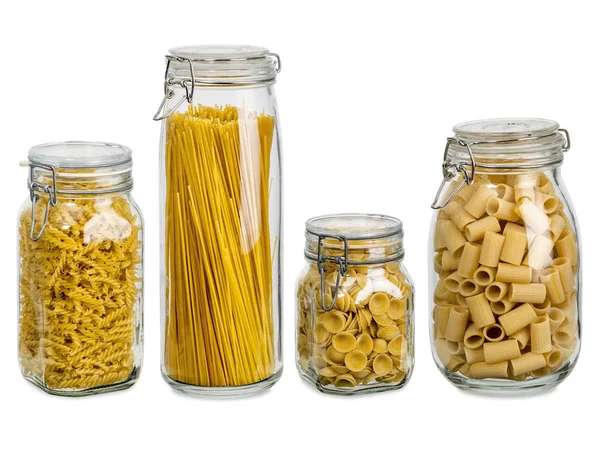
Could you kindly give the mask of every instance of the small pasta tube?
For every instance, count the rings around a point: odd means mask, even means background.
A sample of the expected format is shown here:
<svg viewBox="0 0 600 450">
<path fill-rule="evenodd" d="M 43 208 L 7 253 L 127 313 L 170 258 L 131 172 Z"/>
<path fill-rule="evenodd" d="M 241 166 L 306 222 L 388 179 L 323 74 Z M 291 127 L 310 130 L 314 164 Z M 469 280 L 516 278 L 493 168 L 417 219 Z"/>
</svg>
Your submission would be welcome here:
<svg viewBox="0 0 600 450">
<path fill-rule="evenodd" d="M 451 354 L 448 347 L 448 342 L 443 339 L 437 339 L 434 343 L 437 355 L 442 365 L 452 372 L 454 372 L 460 368 L 465 362 Z"/>
<path fill-rule="evenodd" d="M 464 209 L 468 212 L 474 217 L 479 219 L 486 211 L 486 205 L 488 200 L 498 195 L 495 190 L 485 185 L 481 185 L 475 192 L 469 200 L 465 205 Z"/>
<path fill-rule="evenodd" d="M 485 289 L 485 294 L 487 298 L 490 302 L 498 302 L 503 299 L 506 295 L 509 288 L 509 284 L 504 282 L 495 281 L 487 286 Z"/>
<path fill-rule="evenodd" d="M 445 337 L 448 321 L 452 307 L 450 306 L 435 306 L 433 315 L 435 325 L 435 329 L 438 337 Z"/>
<path fill-rule="evenodd" d="M 491 306 L 492 311 L 497 315 L 502 315 L 513 309 L 517 304 L 518 303 L 510 302 L 505 298 L 501 300 L 496 302 L 491 303 L 490 308 Z"/>
<path fill-rule="evenodd" d="M 551 369 L 555 369 L 559 367 L 563 360 L 563 352 L 560 348 L 553 346 L 550 352 L 544 354 L 545 361 L 547 366 Z"/>
<path fill-rule="evenodd" d="M 510 360 L 511 373 L 516 376 L 528 373 L 537 370 L 541 369 L 547 365 L 544 355 L 532 352 L 528 352 L 518 357 Z"/>
<path fill-rule="evenodd" d="M 470 348 L 465 346 L 465 355 L 467 362 L 467 363 L 472 364 L 480 362 L 485 362 L 485 358 L 484 353 L 483 346 L 473 349 Z"/>
<path fill-rule="evenodd" d="M 526 303 L 518 307 L 499 317 L 499 322 L 503 327 L 507 335 L 511 335 L 521 329 L 531 324 L 538 317 L 531 305 Z"/>
<path fill-rule="evenodd" d="M 521 225 L 515 223 L 509 222 L 507 222 L 504 227 L 503 231 L 503 235 L 505 235 L 505 237 L 507 233 L 511 231 L 518 232 L 527 235 L 527 231 L 525 227 Z"/>
<path fill-rule="evenodd" d="M 471 278 L 474 272 L 479 265 L 479 260 L 482 246 L 468 242 L 464 245 L 463 251 L 458 264 L 457 271 L 459 275 L 465 278 Z"/>
<path fill-rule="evenodd" d="M 555 189 L 551 182 L 548 180 L 543 180 L 545 181 L 541 182 L 539 188 L 538 186 L 538 191 L 547 194 L 553 194 L 555 193 Z"/>
<path fill-rule="evenodd" d="M 511 283 L 517 283 L 526 284 L 531 282 L 531 278 L 532 272 L 530 266 L 520 265 L 519 266 L 515 265 L 506 263 L 499 263 L 498 268 L 496 275 L 496 281 Z"/>
<path fill-rule="evenodd" d="M 542 235 L 538 235 L 530 246 L 527 256 L 527 265 L 534 269 L 541 270 L 546 267 L 551 263 L 552 259 L 551 253 L 555 245 L 552 240 Z"/>
<path fill-rule="evenodd" d="M 498 233 L 487 231 L 484 236 L 479 262 L 483 265 L 491 267 L 497 267 L 499 262 L 505 240 L 504 236 Z"/>
<path fill-rule="evenodd" d="M 435 256 L 433 261 L 434 267 L 434 271 L 439 275 L 442 271 L 442 260 L 443 254 L 442 252 L 438 252 Z"/>
<path fill-rule="evenodd" d="M 550 329 L 550 323 L 547 316 L 541 316 L 532 322 L 530 327 L 531 337 L 531 351 L 535 353 L 546 353 L 552 350 L 552 343 Z"/>
<path fill-rule="evenodd" d="M 458 269 L 459 262 L 462 256 L 453 256 L 450 251 L 446 250 L 442 253 L 441 260 L 441 266 L 442 270 L 447 271 L 454 271 Z"/>
<path fill-rule="evenodd" d="M 547 296 L 546 299 L 540 304 L 532 304 L 532 306 L 537 315 L 540 316 L 546 315 L 548 311 L 552 305 L 551 302 Z"/>
<path fill-rule="evenodd" d="M 498 342 L 504 339 L 506 335 L 504 329 L 498 324 L 494 323 L 487 326 L 483 328 L 483 335 L 488 342 Z"/>
<path fill-rule="evenodd" d="M 556 196 L 554 195 L 541 193 L 539 199 L 541 208 L 545 213 L 549 215 L 555 213 L 559 207 L 560 202 Z M 538 201 L 538 199 L 535 200 Z"/>
<path fill-rule="evenodd" d="M 462 199 L 465 203 L 466 204 L 471 198 L 477 189 L 478 185 L 475 183 L 471 184 L 467 184 L 463 185 L 463 186 L 456 195 L 458 198 Z"/>
<path fill-rule="evenodd" d="M 467 297 L 468 306 L 472 320 L 477 328 L 482 328 L 488 325 L 495 323 L 495 318 L 488 301 L 484 293 L 482 293 L 475 296 Z"/>
<path fill-rule="evenodd" d="M 458 293 L 459 289 L 459 285 L 463 278 L 455 271 L 444 279 L 444 287 L 450 292 L 455 294 Z"/>
<path fill-rule="evenodd" d="M 446 219 L 442 219 L 443 212 L 439 212 L 435 225 L 434 242 L 434 251 L 439 252 L 445 250 L 446 246 L 444 242 L 442 231 L 444 221 L 445 222 L 450 220 Z"/>
<path fill-rule="evenodd" d="M 460 306 L 467 308 L 468 306 L 467 302 L 466 301 L 466 297 L 465 297 L 459 293 L 456 295 L 457 304 Z M 459 285 L 459 289 L 460 291 L 460 287 Z"/>
<path fill-rule="evenodd" d="M 528 198 L 525 198 L 517 204 L 515 211 L 528 227 L 532 229 L 537 234 L 541 234 L 548 230 L 550 224 L 550 220 L 546 214 L 542 211 Z"/>
<path fill-rule="evenodd" d="M 561 215 L 555 214 L 550 217 L 551 220 L 549 228 L 553 242 L 557 240 L 565 229 L 566 223 L 565 219 Z"/>
<path fill-rule="evenodd" d="M 493 363 L 510 360 L 518 357 L 521 355 L 518 342 L 512 338 L 507 340 L 498 342 L 488 342 L 484 344 L 484 354 L 486 363 Z"/>
<path fill-rule="evenodd" d="M 492 216 L 487 216 L 484 218 L 476 221 L 469 224 L 465 227 L 465 236 L 468 241 L 472 242 L 477 241 L 483 238 L 486 231 L 496 232 L 497 233 L 501 231 L 501 227 L 498 219 Z"/>
<path fill-rule="evenodd" d="M 559 237 L 555 244 L 557 253 L 559 257 L 569 258 L 571 262 L 572 266 L 578 266 L 579 262 L 577 246 L 575 238 L 572 233 L 567 231 L 563 231 Z M 474 222 L 473 224 L 478 223 Z"/>
<path fill-rule="evenodd" d="M 497 198 L 490 198 L 486 205 L 486 211 L 489 216 L 493 216 L 500 220 L 503 220 L 511 222 L 515 222 L 519 220 L 519 216 L 515 212 L 516 204 L 508 201 Z"/>
<path fill-rule="evenodd" d="M 471 376 L 473 379 L 494 378 L 508 378 L 508 361 L 503 361 L 496 363 L 490 364 L 486 362 L 476 363 L 471 365 L 470 370 Z"/>
<path fill-rule="evenodd" d="M 550 324 L 550 333 L 552 334 L 565 322 L 566 316 L 564 312 L 560 309 L 556 307 L 550 307 L 547 313 Z"/>
<path fill-rule="evenodd" d="M 510 335 L 509 338 L 517 340 L 518 341 L 520 350 L 522 350 L 526 348 L 529 344 L 530 340 L 530 329 L 529 327 L 525 327 L 523 328 L 522 328 L 518 331 Z"/>
<path fill-rule="evenodd" d="M 500 260 L 515 265 L 519 265 L 522 263 L 528 243 L 528 239 L 527 235 L 528 234 L 510 230 L 504 234 L 505 238 L 504 244 L 500 256 Z"/>
<path fill-rule="evenodd" d="M 466 211 L 464 207 L 457 201 L 453 201 L 447 205 L 444 209 L 444 211 L 448 216 L 453 223 L 462 231 L 466 225 L 477 220 L 470 213 Z"/>
<path fill-rule="evenodd" d="M 464 336 L 469 318 L 469 310 L 458 306 L 454 306 L 451 310 L 449 316 L 445 334 L 448 341 L 456 342 L 460 342 L 464 340 Z"/>
<path fill-rule="evenodd" d="M 470 364 L 466 363 L 465 362 L 458 370 L 458 372 L 468 378 L 471 378 L 470 373 Z"/>
<path fill-rule="evenodd" d="M 482 332 L 476 325 L 472 323 L 468 327 L 464 335 L 464 339 L 463 344 L 464 342 L 465 349 L 474 349 L 478 348 L 482 346 L 485 340 Z"/>
<path fill-rule="evenodd" d="M 483 266 L 479 266 L 479 268 L 474 272 L 473 277 L 473 281 L 478 285 L 484 287 L 490 285 L 494 280 L 496 276 L 497 269 L 492 267 Z"/>
<path fill-rule="evenodd" d="M 440 231 L 442 234 L 445 245 L 452 255 L 457 255 L 459 250 L 463 248 L 466 242 L 466 241 L 460 229 L 451 221 L 445 221 L 441 223 Z"/>
<path fill-rule="evenodd" d="M 511 186 L 507 184 L 502 183 L 497 185 L 496 190 L 498 197 L 499 198 L 505 201 L 509 202 L 513 202 L 515 201 L 515 197 L 514 188 Z"/>
<path fill-rule="evenodd" d="M 553 305 L 557 305 L 563 303 L 566 299 L 566 298 L 561 279 L 558 269 L 554 268 L 549 268 L 541 271 L 540 276 L 540 282 L 543 283 L 546 287 L 547 296 Z"/>
<path fill-rule="evenodd" d="M 541 283 L 521 284 L 514 283 L 509 286 L 508 300 L 511 302 L 531 303 L 538 304 L 543 303 L 546 298 L 546 285 Z"/>
<path fill-rule="evenodd" d="M 570 293 L 575 286 L 575 279 L 570 259 L 566 257 L 561 257 L 554 259 L 551 263 L 551 267 L 555 268 L 558 270 L 563 288 L 565 293 Z"/>
<path fill-rule="evenodd" d="M 476 295 L 484 291 L 484 287 L 478 285 L 471 279 L 464 279 L 459 285 L 459 294 L 464 297 L 468 297 Z"/>
<path fill-rule="evenodd" d="M 463 342 L 454 342 L 448 341 L 447 343 L 448 351 L 454 356 L 459 357 L 457 358 L 462 358 L 462 355 L 464 355 L 465 348 Z"/>
</svg>

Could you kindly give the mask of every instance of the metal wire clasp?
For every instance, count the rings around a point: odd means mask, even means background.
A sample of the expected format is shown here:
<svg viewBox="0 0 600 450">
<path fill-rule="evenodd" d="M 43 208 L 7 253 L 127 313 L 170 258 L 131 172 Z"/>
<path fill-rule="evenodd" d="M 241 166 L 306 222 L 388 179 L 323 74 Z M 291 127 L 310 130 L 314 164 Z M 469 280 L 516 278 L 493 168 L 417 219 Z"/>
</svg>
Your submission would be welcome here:
<svg viewBox="0 0 600 450">
<path fill-rule="evenodd" d="M 430 207 L 436 210 L 445 207 L 458 192 L 466 182 L 469 186 L 473 183 L 476 166 L 471 146 L 468 142 L 451 137 L 446 139 L 447 141 L 444 153 L 444 161 L 442 165 L 444 179 L 440 185 L 433 202 Z M 470 158 L 470 172 L 466 168 L 469 164 L 462 163 L 452 163 L 448 157 L 448 151 L 451 144 L 456 144 L 466 148 Z M 440 204 L 438 204 L 446 183 L 449 183 L 458 173 L 462 173 L 463 178 L 450 195 Z"/>
<path fill-rule="evenodd" d="M 348 243 L 345 237 L 337 235 L 318 234 L 317 265 L 321 279 L 321 301 L 322 307 L 325 311 L 329 311 L 333 309 L 335 305 L 342 277 L 345 276 L 348 269 Z M 338 273 L 334 292 L 332 296 L 332 305 L 328 308 L 325 304 L 325 267 L 324 262 L 328 260 L 336 262 L 338 269 Z M 327 238 L 336 239 L 343 243 L 344 247 L 344 256 L 329 256 L 322 254 L 322 240 Z"/>
<path fill-rule="evenodd" d="M 166 57 L 167 61 L 164 84 L 164 96 L 156 113 L 153 117 L 153 120 L 158 121 L 162 120 L 170 116 L 173 112 L 177 110 L 182 103 L 187 99 L 188 103 L 193 103 L 195 84 L 196 83 L 192 60 L 188 58 L 167 55 Z M 191 80 L 188 82 L 187 80 L 175 81 L 173 76 L 169 74 L 170 65 L 172 61 L 182 62 L 187 62 L 189 66 Z M 168 112 L 165 112 L 165 108 L 168 100 L 170 100 L 176 94 L 170 87 L 176 85 L 177 85 L 185 89 L 186 95 L 179 100 Z"/>
<path fill-rule="evenodd" d="M 29 176 L 29 183 L 30 199 L 32 203 L 30 238 L 33 241 L 37 241 L 40 239 L 47 224 L 50 206 L 56 206 L 58 202 L 57 195 L 56 170 L 55 166 L 29 162 L 30 173 Z M 38 188 L 42 190 L 48 195 L 48 201 L 46 207 L 43 221 L 39 233 L 35 236 L 35 206 L 41 196 L 36 192 Z M 52 175 L 52 185 L 40 183 L 34 180 L 34 168 L 39 168 L 51 171 Z"/>
</svg>

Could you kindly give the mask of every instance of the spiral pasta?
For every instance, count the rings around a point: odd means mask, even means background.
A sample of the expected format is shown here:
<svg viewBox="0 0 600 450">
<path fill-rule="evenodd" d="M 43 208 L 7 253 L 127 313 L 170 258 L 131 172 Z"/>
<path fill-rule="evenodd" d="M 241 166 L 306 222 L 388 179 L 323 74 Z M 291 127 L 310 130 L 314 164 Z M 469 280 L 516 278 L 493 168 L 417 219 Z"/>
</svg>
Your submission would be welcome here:
<svg viewBox="0 0 600 450">
<path fill-rule="evenodd" d="M 31 205 L 24 209 L 20 216 L 20 281 L 19 355 L 24 376 L 49 390 L 83 390 L 127 381 L 134 370 L 135 361 L 134 342 L 141 315 L 136 306 L 141 294 L 141 221 L 126 198 L 119 196 L 103 196 L 72 199 L 59 196 L 57 205 L 50 208 L 46 227 L 38 241 L 30 240 Z M 41 197 L 35 205 L 36 232 L 44 218 L 47 197 Z"/>
</svg>

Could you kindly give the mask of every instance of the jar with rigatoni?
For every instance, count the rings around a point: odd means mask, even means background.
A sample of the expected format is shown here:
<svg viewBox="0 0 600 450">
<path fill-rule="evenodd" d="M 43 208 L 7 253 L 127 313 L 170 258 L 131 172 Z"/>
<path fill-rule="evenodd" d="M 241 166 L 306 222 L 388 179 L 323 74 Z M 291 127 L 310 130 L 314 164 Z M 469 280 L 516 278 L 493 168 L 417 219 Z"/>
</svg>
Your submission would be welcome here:
<svg viewBox="0 0 600 450">
<path fill-rule="evenodd" d="M 560 173 L 564 155 L 570 148 L 569 134 L 554 121 L 541 119 L 494 119 L 462 123 L 453 128 L 455 135 L 447 140 L 443 166 L 443 180 L 432 206 L 435 211 L 431 228 L 430 255 L 431 342 L 435 362 L 446 378 L 457 387 L 489 393 L 525 393 L 554 387 L 568 376 L 576 364 L 580 347 L 581 264 L 579 235 L 575 214 Z"/>
<path fill-rule="evenodd" d="M 358 214 L 341 214 L 317 217 L 309 220 L 306 225 L 305 266 L 298 279 L 296 291 L 297 309 L 296 325 L 297 367 L 301 377 L 322 392 L 344 395 L 399 389 L 407 383 L 412 371 L 414 355 L 413 338 L 413 284 L 402 262 L 404 255 L 402 222 L 390 216 Z"/>
</svg>

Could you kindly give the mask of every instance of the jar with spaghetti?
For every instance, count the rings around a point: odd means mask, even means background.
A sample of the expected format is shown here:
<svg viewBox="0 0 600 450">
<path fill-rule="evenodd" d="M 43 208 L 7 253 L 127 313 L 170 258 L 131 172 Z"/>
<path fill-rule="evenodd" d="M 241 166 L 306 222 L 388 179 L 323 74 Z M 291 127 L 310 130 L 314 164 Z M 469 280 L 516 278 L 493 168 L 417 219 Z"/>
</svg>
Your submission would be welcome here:
<svg viewBox="0 0 600 450">
<path fill-rule="evenodd" d="M 457 387 L 491 393 L 526 393 L 553 387 L 566 378 L 575 367 L 580 347 L 581 264 L 579 234 L 573 208 L 560 174 L 564 154 L 570 147 L 569 134 L 554 121 L 538 119 L 498 119 L 463 123 L 454 127 L 455 135 L 447 140 L 443 166 L 444 178 L 432 207 L 435 211 L 431 231 L 430 287 L 431 305 L 431 338 L 435 362 L 445 377 Z"/>
<path fill-rule="evenodd" d="M 273 385 L 280 377 L 282 370 L 280 321 L 281 265 L 280 261 L 281 233 L 280 193 L 281 187 L 279 124 L 274 88 L 280 65 L 278 56 L 261 47 L 245 46 L 191 46 L 171 49 L 167 55 L 163 100 L 154 119 L 162 121 L 161 162 L 161 252 L 162 356 L 162 376 L 172 388 L 186 393 L 221 396 L 243 395 L 261 391 Z"/>
<path fill-rule="evenodd" d="M 413 307 L 414 289 L 413 284 L 402 262 L 404 255 L 402 222 L 390 216 L 359 214 L 342 214 L 317 217 L 307 221 L 305 255 L 307 264 L 299 276 L 296 289 L 297 310 L 296 325 L 296 364 L 301 377 L 322 392 L 343 395 L 349 395 L 403 388 L 411 376 L 414 355 L 413 338 Z"/>
<path fill-rule="evenodd" d="M 131 150 L 116 144 L 80 142 L 65 142 L 41 145 L 29 151 L 29 196 L 19 214 L 19 340 L 18 351 L 21 370 L 24 377 L 48 393 L 67 396 L 80 396 L 124 389 L 134 384 L 138 378 L 142 362 L 142 216 L 130 193 L 133 187 Z"/>
</svg>

